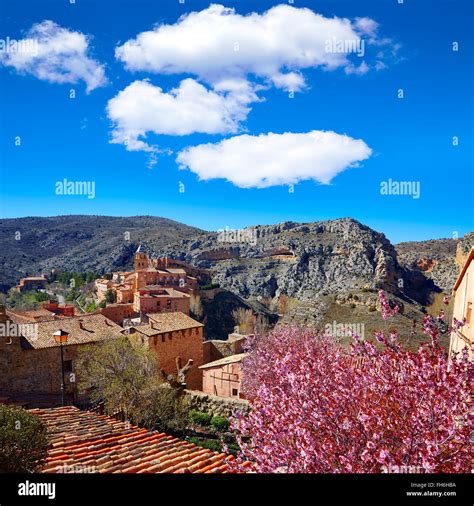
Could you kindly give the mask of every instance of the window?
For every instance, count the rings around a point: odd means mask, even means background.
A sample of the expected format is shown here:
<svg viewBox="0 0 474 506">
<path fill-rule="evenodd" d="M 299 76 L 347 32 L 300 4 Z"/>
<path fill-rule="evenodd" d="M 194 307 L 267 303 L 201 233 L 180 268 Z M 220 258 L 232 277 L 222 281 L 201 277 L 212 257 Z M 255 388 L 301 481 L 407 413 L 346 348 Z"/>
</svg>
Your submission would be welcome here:
<svg viewBox="0 0 474 506">
<path fill-rule="evenodd" d="M 466 323 L 468 326 L 471 322 L 472 310 L 473 303 L 472 302 L 468 302 L 467 304 L 466 317 Z"/>
<path fill-rule="evenodd" d="M 72 362 L 74 361 L 70 360 L 65 360 L 64 363 L 64 372 L 66 373 L 70 373 L 73 371 Z"/>
<path fill-rule="evenodd" d="M 171 306 L 171 301 L 169 298 L 167 301 L 167 305 L 170 306 Z"/>
<path fill-rule="evenodd" d="M 238 389 L 233 388 L 232 391 L 232 396 L 236 396 L 237 398 L 238 394 Z"/>
</svg>

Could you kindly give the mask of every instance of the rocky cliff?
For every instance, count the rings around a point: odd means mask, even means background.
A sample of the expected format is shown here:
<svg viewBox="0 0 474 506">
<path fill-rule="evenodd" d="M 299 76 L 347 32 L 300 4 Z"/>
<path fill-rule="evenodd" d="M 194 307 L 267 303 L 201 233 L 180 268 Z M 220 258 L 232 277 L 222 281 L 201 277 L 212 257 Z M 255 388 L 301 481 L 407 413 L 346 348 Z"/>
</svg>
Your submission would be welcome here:
<svg viewBox="0 0 474 506">
<path fill-rule="evenodd" d="M 207 233 L 166 246 L 160 250 L 160 254 L 176 257 L 203 268 L 210 269 L 213 274 L 213 281 L 245 298 L 257 297 L 270 299 L 284 295 L 296 298 L 301 301 L 312 301 L 316 295 L 325 295 L 365 288 L 383 288 L 394 293 L 402 292 L 412 297 L 420 299 L 426 298 L 426 293 L 434 289 L 433 285 L 422 273 L 412 271 L 399 264 L 396 250 L 385 236 L 350 218 L 310 223 L 285 222 L 277 225 L 257 226 L 240 233 Z"/>
</svg>

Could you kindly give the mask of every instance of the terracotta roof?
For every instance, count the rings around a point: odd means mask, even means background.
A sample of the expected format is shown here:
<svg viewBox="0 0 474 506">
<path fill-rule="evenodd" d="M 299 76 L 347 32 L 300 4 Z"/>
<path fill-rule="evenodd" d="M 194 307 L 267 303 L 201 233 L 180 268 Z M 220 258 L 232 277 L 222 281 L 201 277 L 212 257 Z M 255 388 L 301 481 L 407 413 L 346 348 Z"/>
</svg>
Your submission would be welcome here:
<svg viewBox="0 0 474 506">
<path fill-rule="evenodd" d="M 24 336 L 31 346 L 36 349 L 60 346 L 54 341 L 53 333 L 59 330 L 67 331 L 69 335 L 67 345 L 83 344 L 100 341 L 109 338 L 119 337 L 122 328 L 101 314 L 90 314 L 71 317 L 36 322 L 37 334 Z"/>
<path fill-rule="evenodd" d="M 161 285 L 148 285 L 138 290 L 139 291 L 158 291 L 161 293 L 151 294 L 146 294 L 140 295 L 141 297 L 145 296 L 158 297 L 162 297 L 167 298 L 165 297 L 184 298 L 189 298 L 189 295 L 182 292 L 171 287 L 170 288 L 166 287 L 166 288 Z"/>
<path fill-rule="evenodd" d="M 236 354 L 225 357 L 208 363 L 198 367 L 202 369 L 213 367 L 221 366 L 233 363 L 241 362 L 243 358 L 248 354 L 246 353 L 242 353 L 240 354 Z"/>
<path fill-rule="evenodd" d="M 228 473 L 226 459 L 234 458 L 223 453 L 218 453 L 156 431 L 151 431 L 119 421 L 111 417 L 80 410 L 74 407 L 63 407 L 47 409 L 34 409 L 30 411 L 40 417 L 47 423 L 51 445 L 42 472 L 47 473 L 64 472 L 65 466 L 75 472 L 123 473 Z"/>
<path fill-rule="evenodd" d="M 149 319 L 152 320 L 153 326 L 155 330 L 158 329 L 162 332 L 170 332 L 190 328 L 201 327 L 205 326 L 202 323 L 181 312 L 164 312 L 162 313 L 152 313 L 148 314 Z"/>
<path fill-rule="evenodd" d="M 186 274 L 186 271 L 182 268 L 168 268 L 166 269 L 169 273 L 176 274 Z"/>
<path fill-rule="evenodd" d="M 37 321 L 51 320 L 53 316 L 53 312 L 49 310 L 43 308 L 37 310 L 17 311 L 7 310 L 6 313 L 11 321 L 18 324 L 39 322 Z"/>
<path fill-rule="evenodd" d="M 453 293 L 456 291 L 463 278 L 465 273 L 468 269 L 469 265 L 474 258 L 474 248 L 472 248 L 468 257 L 455 284 L 453 288 Z"/>
</svg>

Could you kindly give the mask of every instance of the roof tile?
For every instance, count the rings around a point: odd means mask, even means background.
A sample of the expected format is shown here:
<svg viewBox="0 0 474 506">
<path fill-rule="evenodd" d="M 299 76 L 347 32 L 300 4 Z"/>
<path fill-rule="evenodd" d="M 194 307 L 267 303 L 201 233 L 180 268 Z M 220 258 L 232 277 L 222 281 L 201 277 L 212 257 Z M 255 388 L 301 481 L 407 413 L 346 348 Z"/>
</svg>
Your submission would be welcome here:
<svg viewBox="0 0 474 506">
<path fill-rule="evenodd" d="M 229 472 L 226 461 L 230 457 L 223 453 L 219 454 L 167 435 L 163 433 L 151 431 L 127 424 L 110 417 L 80 410 L 72 407 L 45 409 L 34 409 L 30 411 L 41 417 L 47 423 L 51 445 L 42 472 L 47 473 L 61 472 L 65 465 L 71 467 L 77 472 L 87 472 L 110 473 L 224 473 Z"/>
</svg>

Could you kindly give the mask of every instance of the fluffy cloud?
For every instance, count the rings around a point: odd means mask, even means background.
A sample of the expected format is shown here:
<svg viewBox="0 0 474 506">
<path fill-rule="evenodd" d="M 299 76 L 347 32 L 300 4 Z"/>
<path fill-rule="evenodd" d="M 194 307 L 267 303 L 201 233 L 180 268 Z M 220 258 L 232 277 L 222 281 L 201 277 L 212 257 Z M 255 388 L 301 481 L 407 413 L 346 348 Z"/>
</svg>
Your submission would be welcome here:
<svg viewBox="0 0 474 506">
<path fill-rule="evenodd" d="M 219 93 L 210 90 L 193 79 L 189 78 L 182 81 L 178 87 L 167 92 L 145 80 L 133 82 L 108 102 L 107 109 L 108 117 L 114 124 L 111 143 L 124 143 L 129 151 L 141 150 L 156 153 L 158 149 L 144 141 L 149 131 L 155 134 L 176 135 L 180 136 L 195 133 L 220 134 L 237 133 L 240 122 L 245 119 L 249 111 L 245 104 L 255 98 L 245 84 L 236 80 L 223 82 Z"/>
<path fill-rule="evenodd" d="M 368 70 L 368 64 L 356 56 L 354 51 L 340 51 L 338 47 L 352 48 L 366 36 L 371 43 L 377 43 L 377 23 L 369 18 L 357 18 L 352 22 L 345 18 L 327 18 L 307 8 L 297 8 L 284 4 L 276 6 L 261 14 L 238 15 L 233 9 L 212 3 L 207 9 L 183 15 L 174 25 L 158 25 L 151 31 L 142 32 L 135 38 L 116 48 L 116 56 L 130 70 L 166 74 L 191 74 L 214 87 L 225 79 L 260 79 L 279 88 L 299 90 L 306 86 L 302 70 L 317 67 L 332 70 L 338 68 L 346 69 L 351 73 L 364 73 L 356 70 L 362 63 Z M 392 43 L 389 39 L 384 39 L 383 45 Z"/>
<path fill-rule="evenodd" d="M 0 64 L 13 67 L 20 73 L 32 74 L 39 79 L 55 83 L 75 83 L 82 80 L 86 83 L 87 92 L 106 84 L 106 79 L 103 65 L 88 57 L 89 43 L 88 39 L 84 34 L 66 29 L 49 20 L 33 25 L 28 32 L 25 39 L 16 42 L 15 46 L 11 45 L 0 53 Z"/>
<path fill-rule="evenodd" d="M 295 184 L 304 180 L 312 180 L 328 185 L 336 175 L 370 157 L 373 152 L 363 140 L 355 139 L 330 131 L 319 131 L 315 130 L 307 133 L 289 133 L 278 134 L 270 133 L 257 136 L 243 135 L 232 137 L 215 144 L 205 144 L 186 148 L 178 154 L 177 161 L 181 169 L 189 168 L 193 172 L 197 174 L 200 180 L 225 179 L 242 188 L 264 188 L 277 185 Z"/>
</svg>

